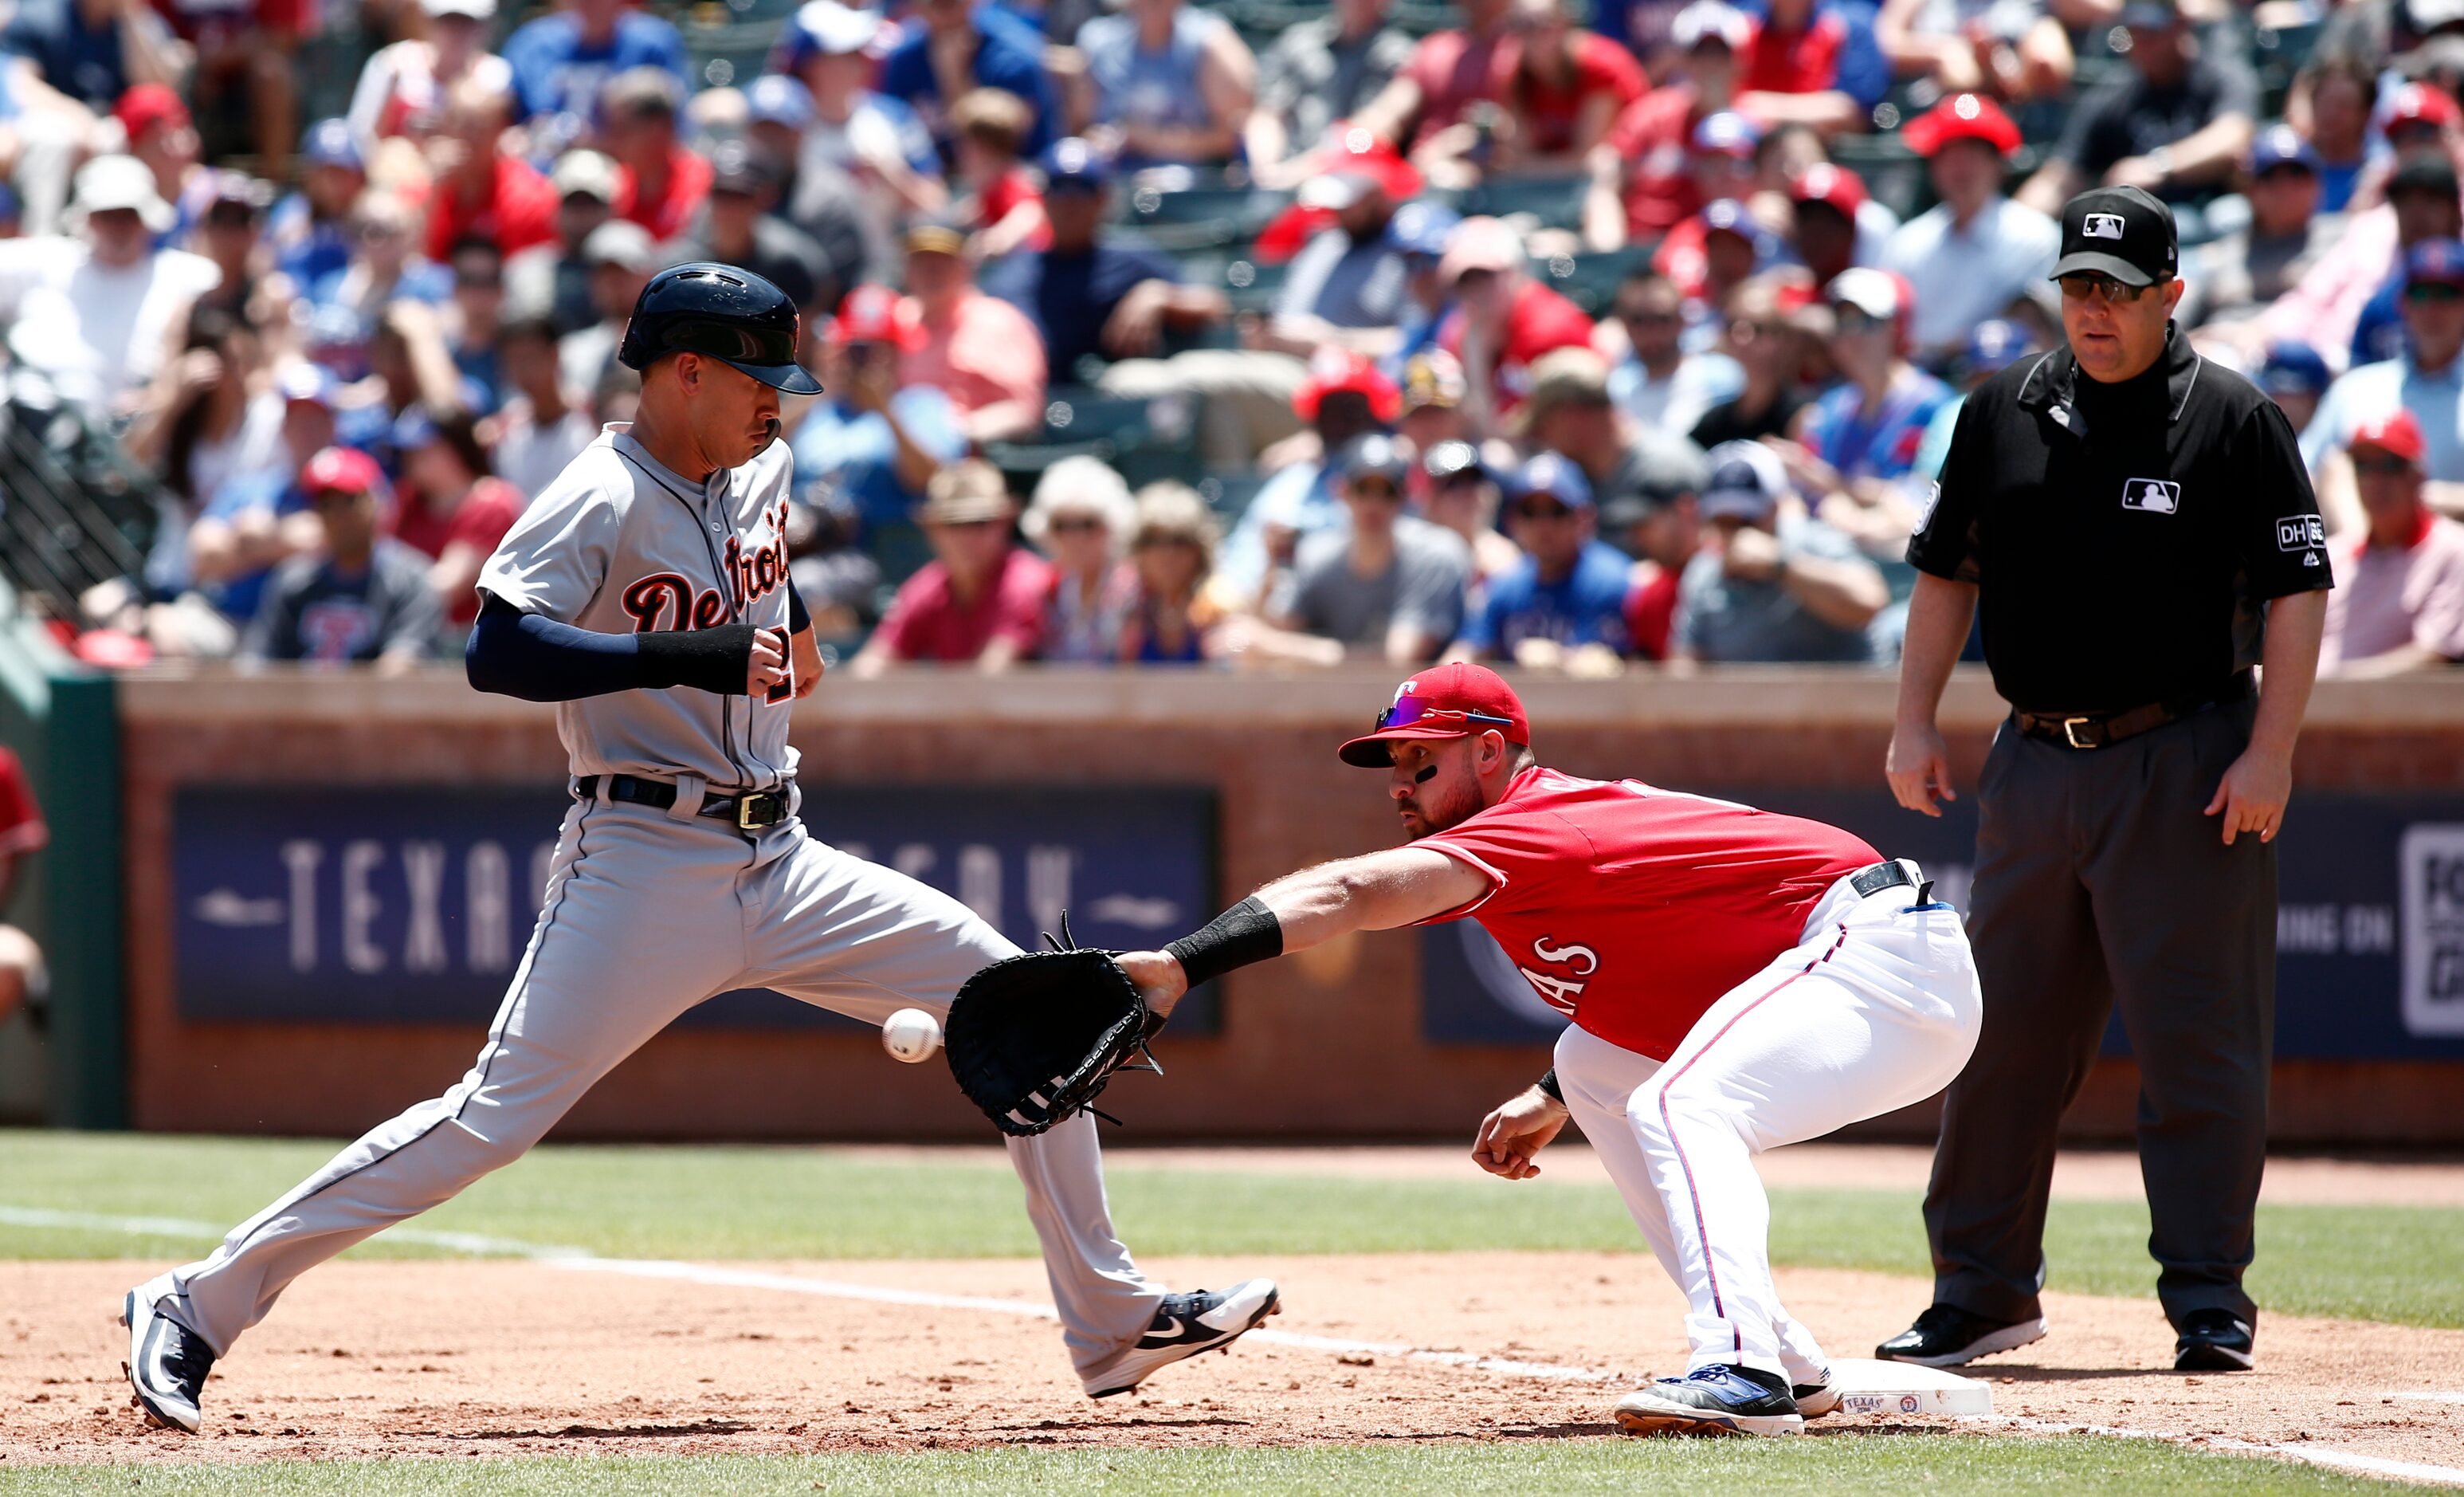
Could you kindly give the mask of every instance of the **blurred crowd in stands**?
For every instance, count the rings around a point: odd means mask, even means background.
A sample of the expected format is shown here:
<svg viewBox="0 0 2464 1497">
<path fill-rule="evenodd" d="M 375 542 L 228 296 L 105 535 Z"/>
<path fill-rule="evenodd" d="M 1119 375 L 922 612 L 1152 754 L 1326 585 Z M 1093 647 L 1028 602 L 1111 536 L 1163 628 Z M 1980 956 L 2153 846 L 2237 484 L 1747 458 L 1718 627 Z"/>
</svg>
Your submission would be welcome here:
<svg viewBox="0 0 2464 1497">
<path fill-rule="evenodd" d="M 713 0 L 670 13 L 607 0 L 516 13 L 481 1 L 18 0 L 0 38 L 0 280 L 15 419 L 47 403 L 110 433 L 157 493 L 143 564 L 84 590 L 54 626 L 92 661 L 187 656 L 410 663 L 457 649 L 483 557 L 603 424 L 627 420 L 638 382 L 614 355 L 637 291 L 663 265 L 715 258 L 768 275 L 803 308 L 804 355 L 826 392 L 784 412 L 797 478 L 794 578 L 825 637 L 862 673 L 906 662 L 1171 664 L 1478 658 L 1602 675 L 1643 662 L 1892 662 L 1913 571 L 1903 559 L 1967 388 L 2060 344 L 2053 216 L 2084 186 L 2136 184 L 2171 204 L 2184 236 L 2182 330 L 2277 399 L 2301 435 L 2338 566 L 2327 669 L 2370 673 L 2464 658 L 2464 4 L 2454 0 L 906 0 L 885 12 L 825 1 Z"/>
</svg>

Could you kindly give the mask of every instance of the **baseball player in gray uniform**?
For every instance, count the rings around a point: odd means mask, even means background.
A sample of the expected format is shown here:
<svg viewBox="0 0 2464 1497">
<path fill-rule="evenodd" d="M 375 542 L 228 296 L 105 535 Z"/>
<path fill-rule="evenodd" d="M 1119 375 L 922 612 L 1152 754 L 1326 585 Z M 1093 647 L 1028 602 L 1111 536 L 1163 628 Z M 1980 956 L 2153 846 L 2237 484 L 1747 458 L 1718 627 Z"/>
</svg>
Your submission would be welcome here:
<svg viewBox="0 0 2464 1497">
<path fill-rule="evenodd" d="M 817 683 L 821 660 L 786 573 L 790 452 L 779 439 L 779 395 L 821 389 L 796 360 L 797 313 L 775 285 L 736 267 L 689 263 L 654 276 L 638 300 L 619 359 L 645 375 L 638 420 L 607 428 L 527 510 L 485 566 L 468 671 L 476 688 L 556 702 L 573 790 L 532 939 L 473 1066 L 456 1086 L 376 1128 L 231 1234 L 212 1254 L 131 1289 L 123 1306 L 135 1398 L 154 1421 L 194 1432 L 206 1374 L 297 1276 L 385 1228 L 434 1206 L 529 1150 L 596 1080 L 687 1009 L 722 991 L 760 985 L 874 1024 L 910 1005 L 940 1016 L 968 976 L 1018 949 L 952 896 L 816 841 L 799 820 L 789 707 Z M 1278 1308 L 1275 1285 L 1254 1278 L 1222 1291 L 1167 1294 L 1144 1277 L 1111 1226 L 1092 1117 L 1082 1114 L 1038 1137 L 1008 1139 L 1077 1373 L 1090 1397 L 1128 1392 L 1159 1367 L 1234 1340 Z"/>
</svg>

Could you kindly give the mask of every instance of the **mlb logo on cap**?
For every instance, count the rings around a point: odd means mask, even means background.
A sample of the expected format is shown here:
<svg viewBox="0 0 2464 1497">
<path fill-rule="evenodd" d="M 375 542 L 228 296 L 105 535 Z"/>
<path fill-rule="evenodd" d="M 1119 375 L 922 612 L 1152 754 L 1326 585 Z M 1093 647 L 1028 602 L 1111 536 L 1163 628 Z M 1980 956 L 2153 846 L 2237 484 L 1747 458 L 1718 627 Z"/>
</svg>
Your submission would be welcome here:
<svg viewBox="0 0 2464 1497">
<path fill-rule="evenodd" d="M 2088 213 L 2084 219 L 2083 231 L 2084 237 L 2109 239 L 2119 241 L 2124 237 L 2124 220 L 2121 215 L 2106 213 Z"/>
</svg>

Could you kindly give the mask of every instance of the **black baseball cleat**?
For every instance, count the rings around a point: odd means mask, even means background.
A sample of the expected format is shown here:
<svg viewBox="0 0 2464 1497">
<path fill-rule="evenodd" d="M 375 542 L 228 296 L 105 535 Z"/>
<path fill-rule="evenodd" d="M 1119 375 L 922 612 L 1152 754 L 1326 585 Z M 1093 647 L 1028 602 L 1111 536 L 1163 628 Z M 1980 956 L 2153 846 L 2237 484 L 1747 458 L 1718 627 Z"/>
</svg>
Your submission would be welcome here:
<svg viewBox="0 0 2464 1497">
<path fill-rule="evenodd" d="M 200 1391 L 216 1358 L 202 1338 L 156 1309 L 156 1301 L 131 1289 L 124 1301 L 121 1322 L 130 1330 L 130 1346 L 126 1366 L 137 1402 L 153 1424 L 195 1433 L 201 1424 Z"/>
<path fill-rule="evenodd" d="M 2191 1311 L 2178 1329 L 2175 1370 L 2189 1372 L 2225 1372 L 2250 1370 L 2255 1366 L 2253 1325 L 2219 1308 Z"/>
<path fill-rule="evenodd" d="M 1937 1303 L 1920 1314 L 1910 1329 L 1883 1342 L 1875 1350 L 1878 1358 L 1935 1367 L 1960 1366 L 1983 1356 L 2022 1347 L 2043 1338 L 2048 1326 L 2043 1316 L 2005 1323 L 1977 1315 L 1958 1307 Z"/>
<path fill-rule="evenodd" d="M 1713 1365 L 1696 1369 L 1682 1377 L 1663 1378 L 1619 1398 L 1613 1409 L 1619 1426 L 1634 1434 L 1790 1436 L 1804 1434 L 1804 1421 L 1785 1377 L 1749 1367 Z"/>
<path fill-rule="evenodd" d="M 1222 1291 L 1200 1290 L 1164 1296 L 1147 1332 L 1134 1343 L 1113 1354 L 1097 1367 L 1081 1374 L 1088 1397 L 1101 1398 L 1133 1391 L 1144 1379 L 1164 1366 L 1209 1351 L 1228 1348 L 1228 1344 L 1280 1311 L 1279 1290 L 1271 1279 L 1258 1278 L 1241 1282 Z"/>
</svg>

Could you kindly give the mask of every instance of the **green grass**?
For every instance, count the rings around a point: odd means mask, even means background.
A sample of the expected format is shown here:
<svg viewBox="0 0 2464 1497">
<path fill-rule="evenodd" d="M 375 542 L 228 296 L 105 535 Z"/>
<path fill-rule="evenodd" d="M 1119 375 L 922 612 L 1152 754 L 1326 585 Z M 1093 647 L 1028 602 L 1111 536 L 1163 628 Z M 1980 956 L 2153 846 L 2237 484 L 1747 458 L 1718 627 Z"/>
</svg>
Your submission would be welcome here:
<svg viewBox="0 0 2464 1497">
<path fill-rule="evenodd" d="M 1036 1249 L 1011 1173 L 998 1157 L 889 1161 L 829 1149 L 548 1146 L 420 1220 L 419 1227 L 582 1247 L 601 1255 L 696 1259 L 837 1259 L 1032 1256 Z M 1504 1250 L 1642 1249 L 1620 1200 L 1603 1185 L 1507 1185 L 1466 1172 L 1463 1178 L 1384 1181 L 1159 1168 L 1122 1153 L 1111 1162 L 1111 1196 L 1123 1235 L 1144 1255 Z M 178 1218 L 228 1225 L 251 1214 L 325 1160 L 335 1146 L 314 1141 L 0 1132 L 0 1205 Z M 2448 1328 L 2464 1327 L 2464 1210 L 2444 1207 L 2262 1206 L 2253 1293 L 2273 1310 Z M 1929 1270 L 1914 1192 L 1787 1189 L 1773 1194 L 1772 1249 L 1777 1262 L 1925 1276 Z M 2145 1208 L 2138 1201 L 2056 1201 L 2047 1233 L 2053 1288 L 2139 1297 L 2153 1294 Z M 0 1258 L 175 1258 L 199 1254 L 197 1239 L 0 1224 Z M 356 1251 L 371 1257 L 435 1257 L 442 1250 L 382 1236 Z"/>
<path fill-rule="evenodd" d="M 193 1467 L 36 1466 L 0 1472 L 0 1494 L 87 1493 L 105 1490 L 259 1497 L 386 1497 L 390 1494 L 546 1497 L 616 1491 L 638 1495 L 933 1492 L 938 1497 L 1039 1493 L 1162 1494 L 1202 1493 L 1349 1494 L 1371 1491 L 1495 1494 L 1505 1497 L 1686 1489 L 1902 1497 L 1911 1489 L 2004 1494 L 2031 1491 L 2142 1497 L 2420 1492 L 2419 1486 L 2350 1477 L 2266 1459 L 2197 1453 L 2160 1443 L 2082 1437 L 2021 1441 L 1975 1436 L 1891 1435 L 1794 1441 L 1735 1442 L 1549 1440 L 1238 1449 L 1043 1450 L 1014 1447 L 893 1455 L 305 1463 Z"/>
</svg>

